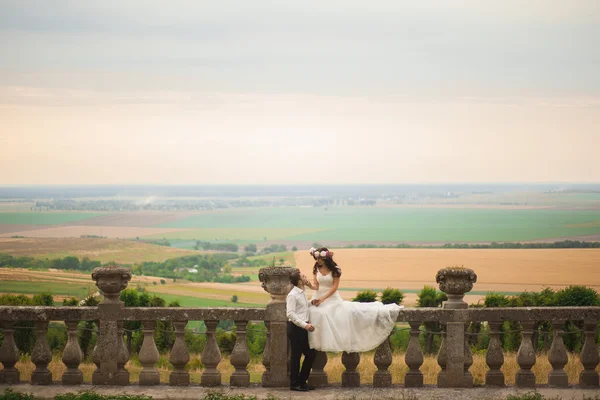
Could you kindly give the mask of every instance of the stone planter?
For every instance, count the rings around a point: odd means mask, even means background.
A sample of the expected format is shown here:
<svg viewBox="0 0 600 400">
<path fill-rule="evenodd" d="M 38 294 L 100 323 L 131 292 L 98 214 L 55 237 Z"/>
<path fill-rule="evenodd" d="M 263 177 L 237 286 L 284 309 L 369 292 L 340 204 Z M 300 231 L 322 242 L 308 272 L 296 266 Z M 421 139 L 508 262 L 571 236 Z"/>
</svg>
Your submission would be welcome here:
<svg viewBox="0 0 600 400">
<path fill-rule="evenodd" d="M 436 276 L 436 281 L 439 285 L 440 290 L 447 294 L 449 300 L 443 303 L 443 308 L 458 309 L 468 308 L 468 304 L 463 301 L 464 294 L 472 290 L 474 284 L 477 280 L 477 276 L 473 270 L 461 267 L 450 267 L 439 270 Z"/>
<path fill-rule="evenodd" d="M 104 297 L 104 304 L 120 304 L 120 292 L 128 286 L 128 282 L 130 281 L 132 276 L 130 270 L 127 268 L 116 266 L 110 266 L 106 267 L 100 267 L 93 269 L 92 278 L 96 282 L 96 286 L 100 289 Z"/>
<path fill-rule="evenodd" d="M 260 269 L 258 277 L 261 283 L 262 288 L 270 294 L 271 298 L 271 302 L 276 301 L 284 301 L 292 286 L 290 282 L 290 274 L 297 269 L 290 267 L 266 267 Z"/>
</svg>

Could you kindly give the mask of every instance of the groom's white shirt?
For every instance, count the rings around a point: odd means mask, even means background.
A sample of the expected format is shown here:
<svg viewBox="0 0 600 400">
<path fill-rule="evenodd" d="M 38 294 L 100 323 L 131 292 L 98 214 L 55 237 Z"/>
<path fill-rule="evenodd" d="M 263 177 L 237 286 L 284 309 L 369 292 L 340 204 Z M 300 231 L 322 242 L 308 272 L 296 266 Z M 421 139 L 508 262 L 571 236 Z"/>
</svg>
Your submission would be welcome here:
<svg viewBox="0 0 600 400">
<path fill-rule="evenodd" d="M 309 320 L 309 308 L 310 304 L 306 297 L 305 291 L 296 286 L 294 286 L 287 296 L 286 301 L 286 314 L 289 321 L 302 328 L 305 329 L 306 325 Z"/>
</svg>

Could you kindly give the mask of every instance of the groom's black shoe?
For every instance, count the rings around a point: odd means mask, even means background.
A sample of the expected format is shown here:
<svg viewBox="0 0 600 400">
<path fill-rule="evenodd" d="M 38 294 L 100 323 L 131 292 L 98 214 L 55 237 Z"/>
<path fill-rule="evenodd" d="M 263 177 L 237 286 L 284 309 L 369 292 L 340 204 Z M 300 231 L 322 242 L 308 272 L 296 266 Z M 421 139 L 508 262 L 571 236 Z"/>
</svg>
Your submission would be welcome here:
<svg viewBox="0 0 600 400">
<path fill-rule="evenodd" d="M 310 386 L 306 384 L 303 384 L 305 385 L 301 385 L 305 388 L 310 391 L 311 390 L 315 390 L 315 387 L 314 386 Z"/>
<path fill-rule="evenodd" d="M 292 386 L 291 385 L 290 390 L 297 391 L 301 391 L 305 392 L 309 390 L 307 386 L 305 385 L 295 385 L 297 386 Z"/>
</svg>

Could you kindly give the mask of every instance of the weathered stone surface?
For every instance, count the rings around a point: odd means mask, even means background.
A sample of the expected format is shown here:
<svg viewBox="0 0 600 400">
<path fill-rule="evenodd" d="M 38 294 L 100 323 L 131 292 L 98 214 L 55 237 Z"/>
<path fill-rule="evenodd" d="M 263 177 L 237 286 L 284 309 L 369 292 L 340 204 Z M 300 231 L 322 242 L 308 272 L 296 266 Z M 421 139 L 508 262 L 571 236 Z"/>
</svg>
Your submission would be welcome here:
<svg viewBox="0 0 600 400">
<path fill-rule="evenodd" d="M 114 384 L 119 385 L 129 385 L 130 376 L 129 372 L 124 368 L 129 359 L 129 353 L 126 345 L 124 339 L 124 321 L 120 320 L 122 321 L 117 321 L 117 344 L 118 348 L 117 363 L 117 372 Z"/>
<path fill-rule="evenodd" d="M 450 267 L 439 270 L 436 276 L 436 282 L 439 284 L 440 290 L 447 294 L 449 300 L 443 303 L 443 308 L 448 309 L 458 309 L 467 308 L 468 306 L 463 300 L 464 294 L 470 291 L 477 280 L 477 276 L 473 270 L 467 268 L 457 267 Z"/>
<path fill-rule="evenodd" d="M 598 350 L 596 343 L 596 336 L 597 324 L 595 320 L 584 322 L 585 342 L 580 354 L 581 361 L 584 367 L 584 371 L 581 372 L 579 382 L 581 386 L 588 387 L 599 387 L 599 376 L 596 368 L 600 361 Z"/>
<path fill-rule="evenodd" d="M 360 373 L 356 369 L 360 361 L 360 353 L 351 353 L 343 352 L 342 357 L 342 363 L 346 369 L 342 374 L 342 387 L 360 387 Z"/>
<path fill-rule="evenodd" d="M 77 329 L 78 325 L 78 321 L 66 321 L 68 332 L 68 340 L 64 350 L 63 351 L 62 360 L 67 369 L 62 376 L 62 385 L 79 385 L 83 383 L 83 373 L 79 368 L 82 358 L 82 353 L 78 341 L 78 333 Z"/>
<path fill-rule="evenodd" d="M 126 307 L 121 314 L 122 319 L 129 321 L 151 320 L 158 321 L 170 321 L 183 320 L 192 321 L 221 320 L 235 320 L 260 321 L 265 319 L 266 308 L 234 308 L 230 307 L 192 308 L 179 307 L 175 308 Z"/>
<path fill-rule="evenodd" d="M 498 321 L 489 321 L 490 333 L 490 339 L 486 353 L 486 363 L 490 369 L 486 374 L 486 385 L 491 386 L 505 386 L 505 379 L 501 368 L 504 363 L 504 358 L 499 336 L 502 323 Z"/>
<path fill-rule="evenodd" d="M 129 268 L 120 267 L 118 266 L 108 266 L 106 267 L 99 267 L 94 269 L 91 276 L 92 280 L 96 281 L 96 285 L 100 290 L 104 297 L 103 304 L 116 304 L 122 302 L 119 300 L 120 292 L 126 288 L 132 276 Z"/>
<path fill-rule="evenodd" d="M 3 330 L 3 342 L 0 348 L 0 362 L 3 366 L 3 368 L 0 372 L 0 383 L 13 384 L 18 384 L 20 381 L 20 373 L 15 367 L 15 365 L 19 359 L 19 350 L 16 345 L 14 338 L 14 323 L 11 321 L 5 321 L 0 324 Z"/>
<path fill-rule="evenodd" d="M 374 364 L 378 367 L 377 371 L 373 374 L 373 387 L 387 387 L 391 386 L 392 382 L 392 377 L 389 368 L 392 363 L 392 353 L 389 341 L 389 337 L 380 345 L 378 347 L 374 355 Z"/>
<path fill-rule="evenodd" d="M 553 331 L 553 340 L 548 355 L 548 359 L 553 368 L 548 377 L 548 383 L 550 387 L 568 387 L 568 376 L 564 368 L 568 361 L 568 355 L 565 348 L 563 340 L 564 331 L 563 328 L 564 321 L 552 321 Z"/>
<path fill-rule="evenodd" d="M 184 369 L 190 359 L 190 355 L 185 340 L 185 328 L 187 324 L 187 321 L 174 321 L 173 323 L 176 339 L 170 353 L 170 361 L 174 368 L 169 377 L 169 384 L 172 386 L 185 386 L 189 385 L 190 381 L 189 373 Z"/>
<path fill-rule="evenodd" d="M 143 368 L 139 376 L 139 386 L 147 386 L 158 385 L 160 382 L 160 375 L 158 371 L 155 367 L 155 365 L 159 358 L 159 353 L 155 343 L 154 337 L 155 321 L 142 321 L 144 339 L 139 354 L 139 361 Z"/>
<path fill-rule="evenodd" d="M 0 321 L 57 321 L 80 320 L 98 320 L 99 314 L 97 307 L 63 307 L 41 306 L 0 306 Z"/>
<path fill-rule="evenodd" d="M 446 336 L 445 340 L 447 356 L 446 367 L 446 383 L 449 388 L 464 387 L 465 383 L 464 365 L 465 359 L 464 345 L 465 337 L 464 333 L 465 329 L 464 323 L 460 322 L 450 322 L 446 324 Z"/>
<path fill-rule="evenodd" d="M 328 376 L 324 369 L 326 365 L 328 360 L 326 352 L 317 351 L 316 355 L 308 382 L 309 386 L 320 387 L 324 387 L 328 385 Z"/>
<path fill-rule="evenodd" d="M 250 358 L 248 348 L 246 341 L 246 328 L 248 321 L 242 320 L 235 320 L 236 330 L 236 334 L 237 336 L 235 345 L 230 357 L 230 362 L 235 368 L 235 369 L 231 376 L 230 381 L 230 386 L 243 387 L 250 386 L 250 376 L 246 366 L 250 363 Z"/>
<path fill-rule="evenodd" d="M 31 376 L 31 384 L 47 385 L 52 383 L 52 375 L 48 367 L 48 365 L 52 359 L 52 353 L 48 344 L 46 336 L 48 325 L 48 321 L 35 321 L 35 331 L 36 341 L 30 358 L 36 367 Z"/>
<path fill-rule="evenodd" d="M 520 368 L 516 376 L 515 382 L 518 387 L 535 387 L 536 380 L 534 374 L 530 369 L 536 364 L 536 355 L 531 341 L 532 331 L 534 325 L 534 321 L 525 321 L 521 323 L 522 327 L 521 336 L 521 344 L 517 356 L 517 363 L 519 364 Z"/>
<path fill-rule="evenodd" d="M 405 377 L 404 386 L 407 387 L 419 387 L 423 386 L 423 375 L 420 368 L 423 363 L 424 359 L 419 339 L 421 321 L 410 321 L 409 323 L 411 328 L 410 333 L 410 339 L 405 356 L 405 361 L 409 369 Z"/>
<path fill-rule="evenodd" d="M 93 386 L 85 383 L 77 390 L 92 391 L 102 395 L 143 395 L 150 396 L 154 400 L 196 400 L 204 398 L 211 393 L 224 394 L 232 397 L 241 395 L 254 396 L 258 399 L 267 399 L 271 396 L 280 399 L 298 399 L 341 400 L 406 399 L 439 400 L 447 399 L 454 400 L 505 400 L 509 395 L 516 396 L 521 396 L 528 393 L 531 389 L 520 389 L 515 387 L 497 388 L 490 389 L 483 387 L 467 389 L 447 389 L 430 387 L 417 389 L 408 389 L 396 386 L 389 388 L 374 388 L 368 384 L 358 388 L 342 388 L 338 386 L 323 388 L 307 393 L 292 392 L 287 388 L 263 388 L 253 385 L 249 388 L 234 388 L 227 386 L 220 388 L 205 388 L 197 386 L 181 387 L 160 386 L 156 387 L 140 387 L 136 385 L 131 385 L 126 387 L 110 386 Z M 584 398 L 595 399 L 598 393 L 597 389 L 559 389 L 540 387 L 535 390 L 545 398 L 556 398 L 566 400 L 580 400 Z M 23 384 L 10 387 L 16 392 L 33 394 L 35 398 L 53 400 L 57 394 L 73 393 L 73 387 L 55 385 L 42 387 Z M 0 385 L 0 392 L 4 391 L 9 385 Z"/>
<path fill-rule="evenodd" d="M 442 326 L 442 337 L 440 347 L 438 352 L 437 361 L 438 365 L 440 366 L 441 370 L 438 374 L 437 379 L 437 386 L 441 388 L 447 387 L 446 371 L 447 361 L 447 353 L 446 326 L 444 323 Z"/>
<path fill-rule="evenodd" d="M 463 387 L 473 387 L 473 377 L 469 369 L 473 363 L 473 359 L 472 354 L 470 347 L 468 333 L 468 324 L 464 325 L 465 332 L 464 337 L 464 382 Z"/>
<path fill-rule="evenodd" d="M 270 294 L 272 298 L 275 298 L 281 300 L 285 300 L 285 298 L 291 289 L 292 285 L 289 278 L 291 273 L 297 269 L 290 267 L 267 267 L 265 268 L 261 268 L 258 275 L 262 288 Z"/>
<path fill-rule="evenodd" d="M 201 360 L 205 367 L 205 369 L 201 377 L 201 386 L 214 387 L 221 385 L 221 373 L 216 369 L 221 360 L 221 354 L 216 339 L 215 334 L 216 328 L 218 324 L 218 320 L 204 320 L 207 330 L 206 334 L 207 336 L 205 347 L 201 356 Z"/>
</svg>

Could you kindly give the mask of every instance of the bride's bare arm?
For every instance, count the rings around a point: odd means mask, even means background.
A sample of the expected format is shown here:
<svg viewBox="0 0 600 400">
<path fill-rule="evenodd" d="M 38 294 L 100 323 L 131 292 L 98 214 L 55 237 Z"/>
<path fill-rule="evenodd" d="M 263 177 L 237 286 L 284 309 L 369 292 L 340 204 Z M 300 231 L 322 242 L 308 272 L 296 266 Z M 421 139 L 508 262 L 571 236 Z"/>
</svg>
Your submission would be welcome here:
<svg viewBox="0 0 600 400">
<path fill-rule="evenodd" d="M 314 290 L 318 290 L 319 288 L 319 284 L 318 282 L 316 273 L 314 274 L 313 275 L 313 279 L 311 287 L 310 285 L 309 287 Z"/>
</svg>

